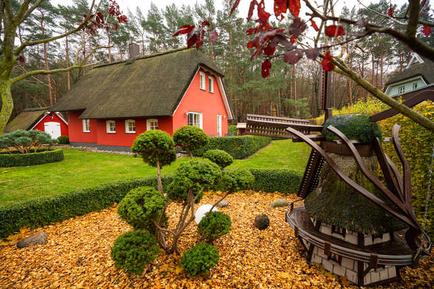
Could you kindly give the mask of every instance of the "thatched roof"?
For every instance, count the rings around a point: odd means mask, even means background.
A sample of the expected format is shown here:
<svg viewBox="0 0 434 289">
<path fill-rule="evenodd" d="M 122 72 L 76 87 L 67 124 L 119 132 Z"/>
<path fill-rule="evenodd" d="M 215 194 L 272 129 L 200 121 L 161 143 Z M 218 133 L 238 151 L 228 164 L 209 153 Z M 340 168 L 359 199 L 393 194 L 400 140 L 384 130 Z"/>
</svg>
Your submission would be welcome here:
<svg viewBox="0 0 434 289">
<path fill-rule="evenodd" d="M 19 114 L 12 120 L 8 123 L 5 129 L 5 132 L 11 132 L 17 130 L 27 130 L 31 128 L 44 114 L 46 111 L 47 113 L 47 108 L 31 108 L 25 110 Z"/>
<path fill-rule="evenodd" d="M 54 111 L 84 110 L 80 118 L 112 118 L 154 116 L 171 116 L 178 104 L 198 68 L 202 67 L 218 75 L 223 75 L 213 62 L 202 53 L 195 49 L 179 49 L 162 53 L 117 63 L 101 65 L 92 69 L 75 84 L 72 89 L 51 108 Z"/>
<path fill-rule="evenodd" d="M 391 75 L 387 82 L 385 84 L 386 87 L 391 84 L 418 76 L 422 76 L 426 83 L 429 84 L 434 83 L 434 63 L 428 59 L 422 57 L 423 61 L 422 63 L 416 63 L 412 64 L 406 69 L 401 72 L 397 72 Z"/>
<path fill-rule="evenodd" d="M 316 191 L 310 193 L 305 199 L 305 207 L 309 214 L 324 223 L 341 227 L 353 231 L 368 234 L 380 234 L 405 228 L 406 225 L 389 214 L 383 209 L 373 204 L 345 183 L 325 164 L 321 172 L 321 179 L 323 180 Z M 387 202 L 386 198 L 366 179 L 357 167 L 352 157 L 346 157 L 340 166 L 353 179 L 371 192 L 383 199 Z M 372 161 L 375 163 L 375 156 Z M 340 161 L 334 160 L 340 163 Z"/>
</svg>

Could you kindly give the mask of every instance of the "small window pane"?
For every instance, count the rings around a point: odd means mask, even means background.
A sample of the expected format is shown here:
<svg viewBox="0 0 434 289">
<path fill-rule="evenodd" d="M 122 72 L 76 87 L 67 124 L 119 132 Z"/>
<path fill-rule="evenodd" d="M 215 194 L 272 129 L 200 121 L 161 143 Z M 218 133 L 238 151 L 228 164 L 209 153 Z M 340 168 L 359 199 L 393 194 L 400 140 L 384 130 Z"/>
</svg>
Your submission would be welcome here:
<svg viewBox="0 0 434 289">
<path fill-rule="evenodd" d="M 135 120 L 126 120 L 125 127 L 126 132 L 129 133 L 135 133 L 136 131 L 136 127 Z"/>
<path fill-rule="evenodd" d="M 209 91 L 213 93 L 214 91 L 214 82 L 212 77 L 209 77 L 208 82 L 209 80 Z"/>
<path fill-rule="evenodd" d="M 82 126 L 83 132 L 90 132 L 90 120 L 88 119 L 83 119 L 82 122 Z"/>
<path fill-rule="evenodd" d="M 202 128 L 202 126 L 201 113 L 188 113 L 188 125 L 194 126 L 197 127 Z"/>
<path fill-rule="evenodd" d="M 200 73 L 200 89 L 205 90 L 206 88 L 206 84 L 205 73 L 201 72 Z"/>
<path fill-rule="evenodd" d="M 156 119 L 148 119 L 147 122 L 147 130 L 154 130 L 158 129 L 158 120 Z"/>
<path fill-rule="evenodd" d="M 116 122 L 112 120 L 108 120 L 110 121 L 106 121 L 106 132 L 109 133 L 115 133 L 116 131 Z"/>
</svg>

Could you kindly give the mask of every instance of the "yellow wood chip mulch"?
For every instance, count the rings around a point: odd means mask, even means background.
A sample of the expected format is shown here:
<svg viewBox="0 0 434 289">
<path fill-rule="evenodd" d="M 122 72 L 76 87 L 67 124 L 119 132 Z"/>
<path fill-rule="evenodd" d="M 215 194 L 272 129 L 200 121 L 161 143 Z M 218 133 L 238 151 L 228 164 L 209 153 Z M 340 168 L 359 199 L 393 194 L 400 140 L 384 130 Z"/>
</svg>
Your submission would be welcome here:
<svg viewBox="0 0 434 289">
<path fill-rule="evenodd" d="M 269 204 L 275 199 L 284 197 L 291 201 L 294 197 L 277 194 L 263 194 L 252 192 L 232 194 L 227 199 L 231 205 L 220 210 L 230 214 L 233 225 L 230 233 L 215 242 L 221 257 L 218 264 L 207 277 L 188 278 L 183 270 L 177 265 L 181 256 L 168 256 L 162 255 L 153 262 L 142 276 L 131 276 L 116 268 L 110 256 L 111 247 L 116 237 L 131 228 L 118 217 L 115 207 L 92 213 L 39 229 L 22 233 L 13 237 L 11 243 L 0 246 L 0 288 L 357 288 L 344 279 L 338 278 L 316 266 L 309 267 L 299 252 L 300 248 L 289 225 L 284 222 L 285 208 L 272 209 Z M 434 254 L 431 257 L 423 260 L 419 268 L 405 268 L 402 272 L 403 281 L 378 288 L 430 288 L 434 281 Z M 41 230 L 48 232 L 48 244 L 19 249 L 15 245 L 18 239 Z M 195 225 L 191 225 L 181 240 L 180 247 L 182 251 L 194 244 L 198 237 Z M 259 231 L 252 226 L 255 216 L 263 213 L 268 214 L 271 225 L 267 230 Z M 179 212 L 180 206 L 171 205 L 169 218 L 172 224 Z M 212 203 L 218 199 L 218 195 L 207 194 L 200 203 Z"/>
</svg>

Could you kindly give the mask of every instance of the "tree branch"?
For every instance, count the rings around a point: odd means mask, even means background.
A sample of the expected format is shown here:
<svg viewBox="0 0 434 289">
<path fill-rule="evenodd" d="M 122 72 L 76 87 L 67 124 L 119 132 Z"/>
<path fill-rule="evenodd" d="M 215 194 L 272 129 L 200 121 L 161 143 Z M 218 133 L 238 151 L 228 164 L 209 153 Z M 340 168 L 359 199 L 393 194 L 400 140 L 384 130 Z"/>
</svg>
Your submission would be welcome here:
<svg viewBox="0 0 434 289">
<path fill-rule="evenodd" d="M 80 68 L 84 68 L 92 66 L 94 64 L 89 64 L 87 65 L 75 65 L 65 68 L 56 69 L 48 70 L 37 70 L 29 71 L 11 79 L 11 83 L 13 84 L 17 82 L 27 78 L 31 76 L 38 75 L 42 75 L 53 74 L 57 73 L 66 72 L 76 69 Z"/>
<path fill-rule="evenodd" d="M 391 107 L 405 116 L 406 116 L 430 131 L 434 132 L 434 124 L 431 120 L 424 116 L 415 112 L 408 107 L 398 102 L 391 97 L 386 94 L 363 78 L 346 65 L 343 61 L 337 58 L 333 58 L 332 63 L 340 69 L 335 69 L 336 72 L 343 75 L 348 77 L 353 80 L 358 84 L 365 89 L 374 96 Z"/>
<path fill-rule="evenodd" d="M 415 37 L 418 23 L 420 11 L 420 0 L 409 0 L 409 20 L 407 26 L 406 33 L 408 37 L 414 39 Z"/>
</svg>

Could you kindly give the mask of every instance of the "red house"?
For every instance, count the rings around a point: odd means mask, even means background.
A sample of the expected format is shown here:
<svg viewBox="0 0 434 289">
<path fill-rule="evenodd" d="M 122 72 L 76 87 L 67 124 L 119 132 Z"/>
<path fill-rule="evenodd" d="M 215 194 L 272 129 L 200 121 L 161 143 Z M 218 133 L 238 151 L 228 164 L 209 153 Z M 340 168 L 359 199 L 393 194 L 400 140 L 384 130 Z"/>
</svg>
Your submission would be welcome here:
<svg viewBox="0 0 434 289">
<path fill-rule="evenodd" d="M 17 130 L 36 130 L 43 131 L 47 133 L 54 139 L 56 139 L 60 136 L 68 136 L 68 122 L 64 118 L 59 112 L 48 111 L 47 108 L 31 108 L 25 110 L 17 115 L 15 118 L 8 123 L 5 129 L 5 132 L 11 132 Z"/>
<path fill-rule="evenodd" d="M 106 149 L 123 150 L 128 149 L 139 134 L 147 130 L 160 129 L 172 134 L 177 129 L 186 125 L 193 125 L 201 128 L 210 136 L 222 136 L 228 133 L 228 120 L 232 119 L 232 115 L 222 80 L 223 74 L 210 59 L 195 49 L 179 49 L 162 53 L 115 63 L 96 66 L 80 79 L 67 94 L 59 100 L 52 110 L 67 112 L 69 124 L 69 138 L 72 145 L 87 146 L 94 146 Z"/>
</svg>

